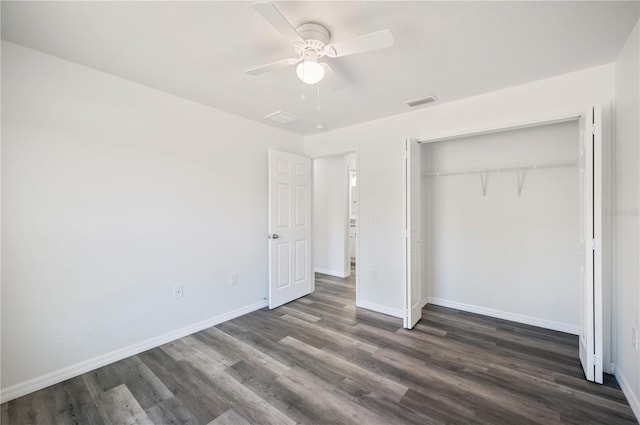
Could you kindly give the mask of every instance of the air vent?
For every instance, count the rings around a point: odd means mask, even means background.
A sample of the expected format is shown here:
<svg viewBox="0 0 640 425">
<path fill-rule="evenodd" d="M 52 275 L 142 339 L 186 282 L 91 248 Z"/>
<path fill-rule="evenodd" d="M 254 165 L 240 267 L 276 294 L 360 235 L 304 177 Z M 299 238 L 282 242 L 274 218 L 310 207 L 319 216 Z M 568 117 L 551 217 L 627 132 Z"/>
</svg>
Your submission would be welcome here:
<svg viewBox="0 0 640 425">
<path fill-rule="evenodd" d="M 277 111 L 275 112 L 264 116 L 264 120 L 265 119 L 271 120 L 277 123 L 286 125 L 299 120 L 299 118 L 291 114 L 281 111 Z"/>
<path fill-rule="evenodd" d="M 428 96 L 421 98 L 417 99 L 408 101 L 405 103 L 410 107 L 414 107 L 423 105 L 431 103 L 433 103 L 437 100 L 435 96 Z"/>
</svg>

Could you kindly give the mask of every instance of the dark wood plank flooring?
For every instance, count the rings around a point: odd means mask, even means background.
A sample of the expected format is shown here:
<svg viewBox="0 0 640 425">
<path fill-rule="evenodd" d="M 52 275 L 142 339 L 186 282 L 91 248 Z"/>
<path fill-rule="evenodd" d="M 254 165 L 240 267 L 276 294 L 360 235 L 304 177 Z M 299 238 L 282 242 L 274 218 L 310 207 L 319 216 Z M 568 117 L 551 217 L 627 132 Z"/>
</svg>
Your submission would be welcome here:
<svg viewBox="0 0 640 425">
<path fill-rule="evenodd" d="M 354 307 L 354 280 L 317 275 L 315 293 L 272 311 L 263 309 L 1 405 L 3 424 L 187 424 L 192 425 L 265 424 L 636 424 L 633 414 L 614 378 L 608 375 L 604 386 L 585 382 L 577 355 L 577 338 L 567 334 L 435 306 L 424 308 L 422 319 L 413 331 L 403 330 L 401 320 Z"/>
</svg>

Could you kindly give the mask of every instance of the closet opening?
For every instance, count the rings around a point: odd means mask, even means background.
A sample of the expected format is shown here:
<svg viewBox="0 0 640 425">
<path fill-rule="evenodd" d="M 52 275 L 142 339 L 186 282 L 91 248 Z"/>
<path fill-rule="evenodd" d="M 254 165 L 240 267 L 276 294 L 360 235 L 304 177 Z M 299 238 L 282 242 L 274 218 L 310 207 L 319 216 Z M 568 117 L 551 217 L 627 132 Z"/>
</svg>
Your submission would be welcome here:
<svg viewBox="0 0 640 425">
<path fill-rule="evenodd" d="M 422 144 L 422 214 L 424 251 L 423 262 L 429 303 L 484 314 L 575 334 L 579 333 L 580 303 L 577 247 L 580 228 L 580 193 L 578 167 L 578 120 L 466 137 Z"/>
<path fill-rule="evenodd" d="M 602 383 L 602 371 L 610 372 L 610 308 L 611 290 L 609 280 L 610 224 L 607 212 L 610 205 L 610 171 L 609 115 L 603 120 L 601 107 L 591 107 L 581 114 L 557 120 L 420 142 L 421 163 L 407 170 L 420 170 L 421 284 L 428 303 L 577 335 L 579 356 L 587 379 Z"/>
</svg>

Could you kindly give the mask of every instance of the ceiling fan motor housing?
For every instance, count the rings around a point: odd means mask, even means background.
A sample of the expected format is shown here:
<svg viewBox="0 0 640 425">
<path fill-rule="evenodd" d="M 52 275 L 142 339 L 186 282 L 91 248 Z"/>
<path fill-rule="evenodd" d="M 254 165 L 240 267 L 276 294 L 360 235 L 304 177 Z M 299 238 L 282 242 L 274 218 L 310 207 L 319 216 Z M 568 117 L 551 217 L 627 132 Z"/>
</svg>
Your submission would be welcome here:
<svg viewBox="0 0 640 425">
<path fill-rule="evenodd" d="M 305 41 L 305 44 L 295 45 L 297 53 L 301 55 L 310 50 L 314 51 L 320 55 L 324 50 L 326 45 L 329 43 L 330 35 L 329 31 L 322 25 L 314 23 L 306 23 L 297 27 L 296 30 Z"/>
</svg>

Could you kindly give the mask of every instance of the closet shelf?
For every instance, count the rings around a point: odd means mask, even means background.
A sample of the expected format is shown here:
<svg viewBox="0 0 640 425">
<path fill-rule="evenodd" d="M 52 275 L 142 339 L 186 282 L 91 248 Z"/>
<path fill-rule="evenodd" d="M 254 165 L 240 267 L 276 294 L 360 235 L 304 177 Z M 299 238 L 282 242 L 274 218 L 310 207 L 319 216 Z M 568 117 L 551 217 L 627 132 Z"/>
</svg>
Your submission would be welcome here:
<svg viewBox="0 0 640 425">
<path fill-rule="evenodd" d="M 478 174 L 485 175 L 490 173 L 513 172 L 519 172 L 533 170 L 537 170 L 561 168 L 577 167 L 578 166 L 577 162 L 569 162 L 565 163 L 548 164 L 538 165 L 531 165 L 515 167 L 506 167 L 482 169 L 436 173 L 423 174 L 421 178 L 427 179 L 461 175 L 473 175 Z"/>
</svg>

